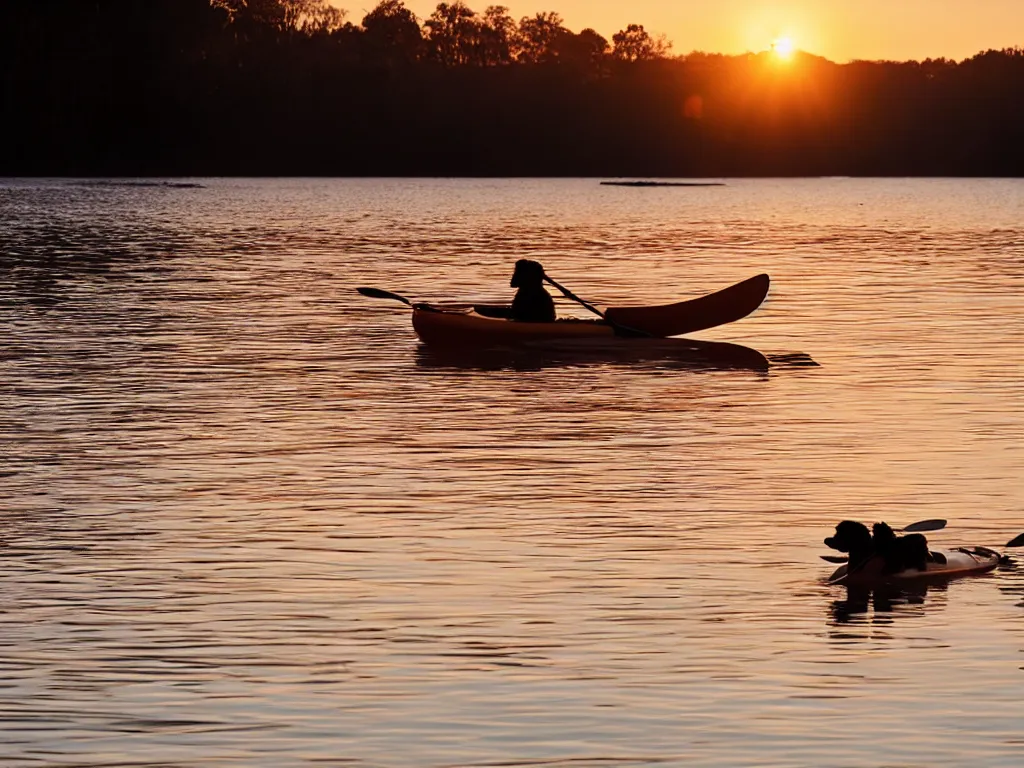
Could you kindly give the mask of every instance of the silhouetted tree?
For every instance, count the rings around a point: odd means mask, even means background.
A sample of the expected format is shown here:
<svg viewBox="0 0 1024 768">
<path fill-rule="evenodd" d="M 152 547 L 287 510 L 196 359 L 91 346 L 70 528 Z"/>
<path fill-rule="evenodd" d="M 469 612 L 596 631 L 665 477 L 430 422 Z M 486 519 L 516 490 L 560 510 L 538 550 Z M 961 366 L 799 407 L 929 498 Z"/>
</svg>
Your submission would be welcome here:
<svg viewBox="0 0 1024 768">
<path fill-rule="evenodd" d="M 613 34 L 613 57 L 622 61 L 633 62 L 665 57 L 672 45 L 666 41 L 664 37 L 652 38 L 642 25 L 630 24 L 625 29 Z"/>
<path fill-rule="evenodd" d="M 455 66 L 469 64 L 482 64 L 483 47 L 481 34 L 483 25 L 475 12 L 469 9 L 462 1 L 452 3 L 441 2 L 424 24 L 427 30 L 429 49 L 433 58 L 446 66 Z"/>
<path fill-rule="evenodd" d="M 587 28 L 576 34 L 569 33 L 560 37 L 557 43 L 557 48 L 560 62 L 573 65 L 582 70 L 595 75 L 601 71 L 601 66 L 609 50 L 609 44 L 607 40 L 593 29 Z"/>
<path fill-rule="evenodd" d="M 250 25 L 267 27 L 276 31 L 329 32 L 340 28 L 344 21 L 345 13 L 324 0 L 212 0 L 212 5 L 222 7 L 229 11 L 233 20 L 240 25 Z"/>
<path fill-rule="evenodd" d="M 520 45 L 517 27 L 506 6 L 489 6 L 485 11 L 481 31 L 481 44 L 483 49 L 482 62 L 487 66 L 501 65 L 510 63 L 517 57 Z"/>
<path fill-rule="evenodd" d="M 362 26 L 365 31 L 365 42 L 371 61 L 408 64 L 418 60 L 422 52 L 423 42 L 421 29 L 415 15 L 405 7 L 403 0 L 383 0 L 362 19 Z"/>
<path fill-rule="evenodd" d="M 558 45 L 562 38 L 571 33 L 564 27 L 562 18 L 559 14 L 552 12 L 540 12 L 532 17 L 525 17 L 520 21 L 519 28 L 520 49 L 518 59 L 523 62 L 535 64 L 549 62 L 556 60 L 558 55 Z"/>
<path fill-rule="evenodd" d="M 510 63 L 518 46 L 518 37 L 515 25 L 505 6 L 489 6 L 482 17 L 460 2 L 439 4 L 431 16 L 424 22 L 431 58 L 447 66 L 473 65 L 478 66 L 492 66 Z"/>
</svg>

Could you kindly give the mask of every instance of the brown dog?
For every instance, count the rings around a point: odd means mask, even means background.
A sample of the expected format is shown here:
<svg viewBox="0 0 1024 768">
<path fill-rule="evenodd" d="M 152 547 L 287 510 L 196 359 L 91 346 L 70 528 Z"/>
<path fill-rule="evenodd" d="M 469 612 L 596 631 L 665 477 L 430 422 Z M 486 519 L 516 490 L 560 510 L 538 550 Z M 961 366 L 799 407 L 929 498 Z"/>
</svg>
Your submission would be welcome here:
<svg viewBox="0 0 1024 768">
<path fill-rule="evenodd" d="M 926 537 L 921 534 L 910 534 L 900 537 L 885 523 L 876 523 L 871 531 L 862 523 L 846 520 L 837 524 L 835 535 L 823 541 L 830 548 L 849 553 L 850 570 L 877 570 L 880 574 L 887 575 L 910 569 L 925 570 L 928 562 L 934 560 L 928 550 Z"/>
</svg>

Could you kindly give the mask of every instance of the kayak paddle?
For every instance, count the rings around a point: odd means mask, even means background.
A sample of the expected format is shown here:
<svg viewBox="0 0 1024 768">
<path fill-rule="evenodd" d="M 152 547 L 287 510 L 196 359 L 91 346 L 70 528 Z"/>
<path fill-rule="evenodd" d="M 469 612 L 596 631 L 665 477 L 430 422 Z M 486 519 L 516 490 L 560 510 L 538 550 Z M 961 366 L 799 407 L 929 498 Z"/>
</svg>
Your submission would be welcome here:
<svg viewBox="0 0 1024 768">
<path fill-rule="evenodd" d="M 390 299 L 399 301 L 411 307 L 413 303 L 408 299 L 402 296 L 385 290 L 367 287 L 360 287 L 356 289 L 361 295 L 372 298 Z"/>
<path fill-rule="evenodd" d="M 626 336 L 651 338 L 651 334 L 645 332 L 631 327 L 621 325 L 611 320 L 601 311 L 594 306 L 579 297 L 546 274 L 544 274 L 543 279 L 561 292 L 565 297 L 578 303 L 595 314 L 603 320 L 621 335 Z"/>
<path fill-rule="evenodd" d="M 648 333 L 632 328 L 618 324 L 610 320 L 597 308 L 583 300 L 545 274 L 544 279 L 555 287 L 567 297 L 579 303 L 600 317 L 618 332 L 625 336 L 650 337 Z M 360 287 L 356 289 L 361 295 L 371 298 L 376 298 L 394 300 L 410 306 L 418 306 L 405 297 L 389 291 L 370 287 Z"/>
<path fill-rule="evenodd" d="M 930 519 L 912 523 L 897 532 L 911 533 L 941 530 L 947 525 L 947 521 L 943 519 Z"/>
<path fill-rule="evenodd" d="M 1013 539 L 1004 546 L 1007 548 L 1012 548 L 1024 546 L 1024 532 Z"/>
</svg>

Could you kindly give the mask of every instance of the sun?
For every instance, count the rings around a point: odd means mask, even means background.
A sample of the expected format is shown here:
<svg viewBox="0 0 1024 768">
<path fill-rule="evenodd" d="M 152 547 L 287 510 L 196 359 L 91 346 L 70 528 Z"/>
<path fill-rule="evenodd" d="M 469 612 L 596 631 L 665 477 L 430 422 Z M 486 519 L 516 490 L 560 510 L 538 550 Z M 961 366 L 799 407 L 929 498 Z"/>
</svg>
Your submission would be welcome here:
<svg viewBox="0 0 1024 768">
<path fill-rule="evenodd" d="M 789 60 L 793 55 L 795 51 L 795 47 L 791 38 L 787 37 L 779 37 L 772 42 L 771 49 L 774 55 L 781 60 Z"/>
</svg>

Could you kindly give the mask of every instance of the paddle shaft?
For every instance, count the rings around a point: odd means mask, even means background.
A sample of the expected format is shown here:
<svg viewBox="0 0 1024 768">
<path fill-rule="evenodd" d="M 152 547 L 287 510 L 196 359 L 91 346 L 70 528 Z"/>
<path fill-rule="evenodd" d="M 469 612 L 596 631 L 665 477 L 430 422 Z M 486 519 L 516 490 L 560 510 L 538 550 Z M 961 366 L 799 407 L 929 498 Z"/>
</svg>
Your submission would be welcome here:
<svg viewBox="0 0 1024 768">
<path fill-rule="evenodd" d="M 580 304 L 606 322 L 614 329 L 625 335 L 629 335 L 645 337 L 650 337 L 650 334 L 631 327 L 621 325 L 611 320 L 602 312 L 594 306 L 582 299 L 545 274 L 544 279 L 568 298 Z M 418 306 L 405 297 L 386 290 L 368 287 L 360 287 L 356 289 L 361 295 L 372 298 L 378 298 L 398 301 L 409 306 Z"/>
<path fill-rule="evenodd" d="M 566 297 L 580 304 L 610 324 L 616 325 L 607 319 L 604 313 L 569 290 L 545 274 L 544 279 L 556 288 Z M 361 295 L 372 298 L 395 300 L 411 306 L 412 302 L 405 297 L 395 293 L 381 289 L 369 287 L 360 287 L 356 289 Z"/>
<path fill-rule="evenodd" d="M 589 303 L 579 297 L 549 276 L 545 274 L 544 279 L 562 293 L 566 297 L 580 304 L 607 322 L 608 319 L 604 313 Z"/>
<path fill-rule="evenodd" d="M 543 279 L 562 293 L 565 297 L 578 303 L 595 314 L 610 325 L 614 329 L 621 332 L 625 335 L 630 335 L 650 338 L 651 334 L 640 330 L 619 324 L 607 317 L 607 315 L 566 288 L 549 276 L 545 274 Z"/>
</svg>

